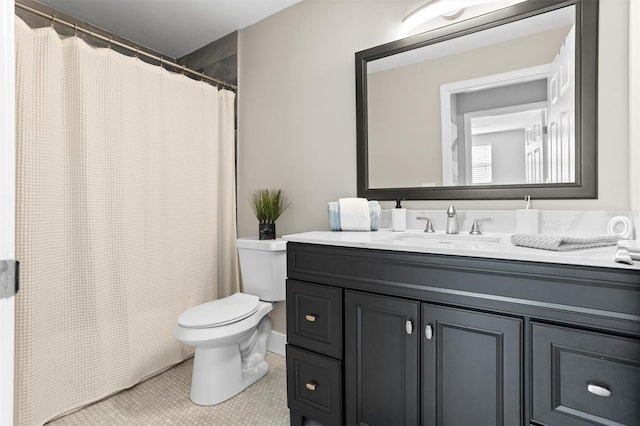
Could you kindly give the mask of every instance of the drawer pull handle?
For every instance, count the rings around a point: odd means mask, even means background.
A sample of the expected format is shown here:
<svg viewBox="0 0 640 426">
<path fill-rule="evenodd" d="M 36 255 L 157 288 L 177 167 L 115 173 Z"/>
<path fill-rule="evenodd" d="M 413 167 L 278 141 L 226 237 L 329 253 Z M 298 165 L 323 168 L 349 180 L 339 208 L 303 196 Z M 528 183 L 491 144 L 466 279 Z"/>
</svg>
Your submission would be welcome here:
<svg viewBox="0 0 640 426">
<path fill-rule="evenodd" d="M 405 325 L 406 333 L 409 335 L 411 335 L 413 331 L 413 326 L 411 321 L 406 321 Z"/>
<path fill-rule="evenodd" d="M 425 335 L 426 339 L 431 340 L 433 337 L 433 328 L 431 325 L 427 325 L 425 328 Z"/>
<path fill-rule="evenodd" d="M 610 397 L 612 392 L 608 389 L 604 387 L 597 385 L 589 383 L 587 387 L 588 392 L 589 392 L 595 395 L 603 397 Z"/>
<path fill-rule="evenodd" d="M 307 314 L 306 313 L 305 318 L 308 322 L 315 322 L 317 319 L 317 315 L 311 314 Z"/>
<path fill-rule="evenodd" d="M 305 384 L 306 389 L 308 389 L 310 391 L 315 391 L 318 385 L 316 385 L 318 384 L 313 382 L 309 382 Z"/>
</svg>

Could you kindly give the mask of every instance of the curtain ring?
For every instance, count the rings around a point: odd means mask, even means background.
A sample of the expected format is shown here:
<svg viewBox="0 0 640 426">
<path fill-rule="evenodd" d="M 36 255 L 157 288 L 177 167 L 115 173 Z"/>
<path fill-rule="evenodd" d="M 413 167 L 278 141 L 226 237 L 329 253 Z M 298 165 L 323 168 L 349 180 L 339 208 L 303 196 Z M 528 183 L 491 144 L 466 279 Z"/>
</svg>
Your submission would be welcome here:
<svg viewBox="0 0 640 426">
<path fill-rule="evenodd" d="M 164 68 L 164 59 L 161 55 L 160 60 L 160 67 L 163 68 Z"/>
<path fill-rule="evenodd" d="M 55 14 L 52 14 L 51 17 L 51 28 L 54 29 L 56 28 L 54 26 L 56 18 Z"/>
<path fill-rule="evenodd" d="M 74 36 L 77 37 L 78 35 L 77 23 L 74 23 Z"/>
<path fill-rule="evenodd" d="M 113 37 L 109 36 L 108 43 L 108 48 L 111 49 L 112 47 L 112 38 Z"/>
<path fill-rule="evenodd" d="M 135 56 L 138 60 L 139 58 L 139 47 L 136 47 Z"/>
<path fill-rule="evenodd" d="M 186 69 L 186 65 L 183 64 L 182 67 L 182 75 L 185 75 Z"/>
<path fill-rule="evenodd" d="M 204 80 L 205 75 L 203 71 L 200 73 L 201 79 L 200 81 L 203 82 Z"/>
</svg>

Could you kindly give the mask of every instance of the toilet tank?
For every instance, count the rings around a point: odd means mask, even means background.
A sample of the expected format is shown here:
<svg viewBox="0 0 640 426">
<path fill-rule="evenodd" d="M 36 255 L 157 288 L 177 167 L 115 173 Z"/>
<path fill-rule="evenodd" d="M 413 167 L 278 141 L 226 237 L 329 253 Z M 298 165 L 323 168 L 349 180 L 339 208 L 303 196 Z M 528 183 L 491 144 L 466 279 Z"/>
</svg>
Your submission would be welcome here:
<svg viewBox="0 0 640 426">
<path fill-rule="evenodd" d="M 249 294 L 258 296 L 262 301 L 282 301 L 286 299 L 286 241 L 282 239 L 270 240 L 259 240 L 255 237 L 243 237 L 237 239 L 237 247 L 239 255 L 243 292 Z"/>
</svg>

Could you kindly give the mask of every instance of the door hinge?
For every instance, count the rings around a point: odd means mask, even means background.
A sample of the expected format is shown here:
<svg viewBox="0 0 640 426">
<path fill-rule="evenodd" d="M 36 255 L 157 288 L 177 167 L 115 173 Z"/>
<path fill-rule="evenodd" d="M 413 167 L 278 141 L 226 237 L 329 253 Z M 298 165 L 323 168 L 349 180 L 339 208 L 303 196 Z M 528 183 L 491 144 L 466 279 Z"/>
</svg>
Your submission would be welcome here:
<svg viewBox="0 0 640 426">
<path fill-rule="evenodd" d="M 16 260 L 0 260 L 0 299 L 12 297 L 17 294 L 19 287 L 19 262 Z"/>
</svg>

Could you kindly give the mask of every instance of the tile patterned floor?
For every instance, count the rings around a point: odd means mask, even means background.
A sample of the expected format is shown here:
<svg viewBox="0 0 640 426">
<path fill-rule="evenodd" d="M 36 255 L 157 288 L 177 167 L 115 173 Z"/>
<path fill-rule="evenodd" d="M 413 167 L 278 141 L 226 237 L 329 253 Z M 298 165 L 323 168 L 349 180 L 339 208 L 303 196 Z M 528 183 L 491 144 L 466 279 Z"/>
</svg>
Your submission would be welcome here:
<svg viewBox="0 0 640 426">
<path fill-rule="evenodd" d="M 190 401 L 189 396 L 193 359 L 188 360 L 167 371 L 132 388 L 49 423 L 53 426 L 122 425 L 165 425 L 282 426 L 289 425 L 289 413 L 286 400 L 286 377 L 284 357 L 267 352 L 267 360 L 270 366 L 270 371 L 266 376 L 235 397 L 218 405 L 205 407 L 196 405 Z"/>
</svg>

